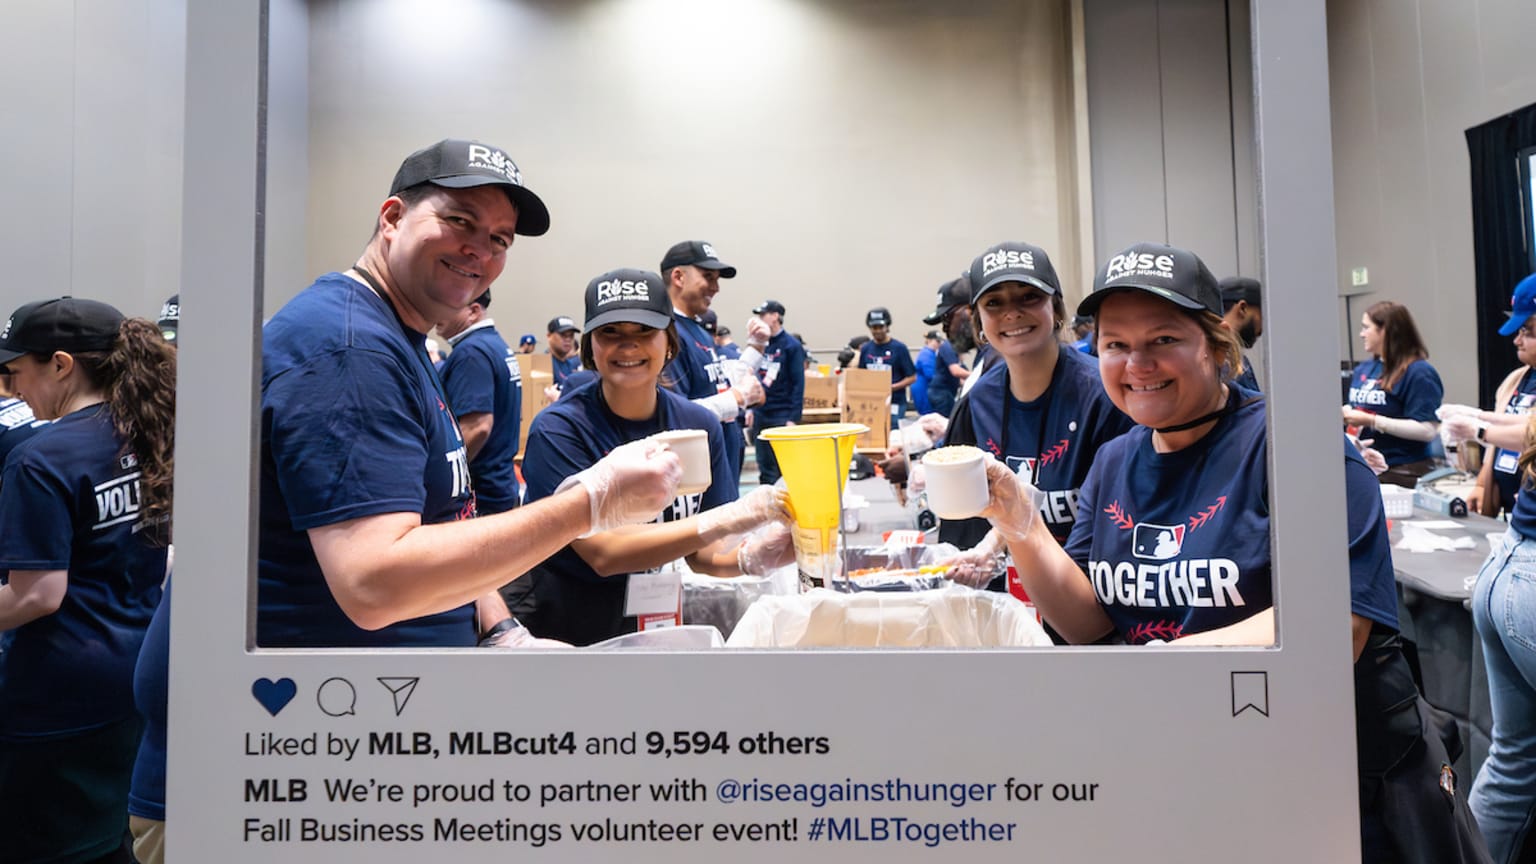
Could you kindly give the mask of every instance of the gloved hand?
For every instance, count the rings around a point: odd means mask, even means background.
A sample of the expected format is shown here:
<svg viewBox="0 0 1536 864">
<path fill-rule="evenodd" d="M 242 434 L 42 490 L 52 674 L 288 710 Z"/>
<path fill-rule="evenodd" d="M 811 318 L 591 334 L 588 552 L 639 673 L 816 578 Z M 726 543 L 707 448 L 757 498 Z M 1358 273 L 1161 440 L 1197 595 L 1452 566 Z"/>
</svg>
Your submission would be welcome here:
<svg viewBox="0 0 1536 864">
<path fill-rule="evenodd" d="M 746 333 L 745 340 L 747 345 L 761 352 L 765 349 L 771 336 L 771 329 L 767 323 L 757 316 L 753 316 L 748 319 L 745 329 Z"/>
<path fill-rule="evenodd" d="M 1032 484 L 987 452 L 986 457 L 986 469 L 989 491 L 989 502 L 979 515 L 989 520 L 1004 541 L 1022 541 L 1040 518 L 1040 504 L 1043 494 Z"/>
<path fill-rule="evenodd" d="M 767 523 L 787 523 L 790 517 L 786 504 L 787 495 L 781 488 L 761 486 L 738 500 L 701 512 L 697 518 L 698 532 L 701 539 L 708 543 L 729 535 L 746 533 Z"/>
<path fill-rule="evenodd" d="M 1471 415 L 1460 413 L 1453 413 L 1441 419 L 1440 434 L 1446 446 L 1453 446 L 1475 438 L 1478 431 L 1484 424 L 1475 419 L 1475 415 Z"/>
<path fill-rule="evenodd" d="M 1362 440 L 1351 435 L 1349 439 L 1357 448 L 1368 467 L 1378 476 L 1386 471 L 1388 467 L 1384 455 L 1370 446 L 1374 442 L 1370 440 Z"/>
<path fill-rule="evenodd" d="M 786 523 L 775 521 L 753 532 L 743 540 L 738 550 L 737 561 L 739 571 L 744 575 L 763 575 L 794 562 L 795 554 L 791 531 Z"/>
<path fill-rule="evenodd" d="M 567 478 L 557 487 L 556 494 L 579 483 L 588 493 L 591 527 L 580 537 L 587 537 L 625 525 L 650 521 L 675 499 L 683 468 L 677 455 L 669 451 L 665 443 L 652 439 L 644 439 L 618 446 L 591 467 Z"/>
<path fill-rule="evenodd" d="M 998 560 L 997 556 L 1003 545 L 1001 535 L 996 531 L 990 531 L 976 546 L 940 563 L 951 568 L 943 575 L 952 581 L 974 588 L 983 588 L 993 579 L 997 572 Z"/>
<path fill-rule="evenodd" d="M 749 408 L 763 403 L 765 399 L 765 391 L 755 375 L 747 375 L 733 382 L 731 389 L 741 397 L 741 404 L 743 408 Z"/>
<path fill-rule="evenodd" d="M 924 465 L 920 461 L 909 465 L 907 483 L 907 494 L 914 498 L 921 495 L 926 490 L 926 478 Z"/>
<path fill-rule="evenodd" d="M 1443 421 L 1453 416 L 1470 416 L 1474 417 L 1480 413 L 1478 407 L 1454 403 L 1444 403 L 1437 408 L 1435 413 L 1438 418 Z"/>
</svg>

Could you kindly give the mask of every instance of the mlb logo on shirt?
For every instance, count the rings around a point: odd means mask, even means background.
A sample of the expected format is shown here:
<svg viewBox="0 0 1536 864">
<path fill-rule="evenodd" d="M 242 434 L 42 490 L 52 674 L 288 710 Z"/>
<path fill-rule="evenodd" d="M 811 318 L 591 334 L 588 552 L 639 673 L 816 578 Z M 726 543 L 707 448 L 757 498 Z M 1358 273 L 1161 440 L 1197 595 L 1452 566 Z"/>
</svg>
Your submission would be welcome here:
<svg viewBox="0 0 1536 864">
<path fill-rule="evenodd" d="M 1518 394 L 1510 402 L 1511 413 L 1528 413 L 1533 403 L 1536 403 L 1536 394 Z"/>
<path fill-rule="evenodd" d="M 1006 465 L 1028 483 L 1034 484 L 1037 458 L 1031 457 L 1016 457 L 1010 456 L 1006 458 Z"/>
<path fill-rule="evenodd" d="M 1180 554 L 1185 533 L 1185 525 L 1157 525 L 1138 522 L 1134 527 L 1132 553 L 1139 558 L 1159 561 L 1172 559 Z"/>
</svg>

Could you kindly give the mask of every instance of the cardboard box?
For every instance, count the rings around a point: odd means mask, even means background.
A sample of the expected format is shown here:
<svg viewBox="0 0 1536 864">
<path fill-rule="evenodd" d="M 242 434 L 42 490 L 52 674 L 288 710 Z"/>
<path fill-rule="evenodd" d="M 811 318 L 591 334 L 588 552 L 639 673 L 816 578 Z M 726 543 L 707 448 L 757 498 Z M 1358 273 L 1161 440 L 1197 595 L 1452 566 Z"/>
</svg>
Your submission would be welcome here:
<svg viewBox="0 0 1536 864">
<path fill-rule="evenodd" d="M 521 459 L 527 443 L 529 427 L 535 415 L 551 402 L 545 397 L 544 389 L 553 383 L 552 362 L 550 355 L 540 353 L 526 354 L 518 353 L 516 357 L 519 364 L 522 391 L 519 448 L 516 459 Z"/>
<path fill-rule="evenodd" d="M 869 427 L 869 431 L 857 438 L 856 449 L 861 452 L 873 452 L 884 453 L 887 446 L 890 419 L 891 373 L 887 370 L 870 370 L 850 368 L 843 372 L 842 417 L 843 422 L 859 423 Z"/>
<path fill-rule="evenodd" d="M 803 406 L 804 410 L 813 411 L 829 409 L 837 409 L 839 405 L 838 397 L 839 379 L 835 377 L 826 377 L 807 375 L 805 379 Z"/>
</svg>

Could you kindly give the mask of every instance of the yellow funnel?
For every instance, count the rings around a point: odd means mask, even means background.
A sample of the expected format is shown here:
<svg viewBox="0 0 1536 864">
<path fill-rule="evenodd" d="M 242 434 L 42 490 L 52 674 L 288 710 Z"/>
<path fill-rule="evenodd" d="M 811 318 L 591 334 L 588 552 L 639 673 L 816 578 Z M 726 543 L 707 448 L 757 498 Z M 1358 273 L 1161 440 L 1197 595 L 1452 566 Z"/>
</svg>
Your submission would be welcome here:
<svg viewBox="0 0 1536 864">
<path fill-rule="evenodd" d="M 842 509 L 841 502 L 858 436 L 868 431 L 868 426 L 851 423 L 825 423 L 772 428 L 759 433 L 759 437 L 770 442 L 787 488 L 790 509 L 796 525 L 794 538 L 801 571 L 826 583 L 836 571 L 835 550 Z"/>
</svg>

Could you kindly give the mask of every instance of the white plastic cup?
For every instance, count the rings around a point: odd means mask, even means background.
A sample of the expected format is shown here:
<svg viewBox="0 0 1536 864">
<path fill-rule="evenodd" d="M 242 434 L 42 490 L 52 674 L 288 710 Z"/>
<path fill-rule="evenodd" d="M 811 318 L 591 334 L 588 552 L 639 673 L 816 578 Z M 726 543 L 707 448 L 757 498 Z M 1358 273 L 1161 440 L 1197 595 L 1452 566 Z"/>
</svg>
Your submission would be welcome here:
<svg viewBox="0 0 1536 864">
<path fill-rule="evenodd" d="M 651 437 L 657 440 L 666 443 L 671 451 L 677 454 L 682 463 L 683 473 L 678 489 L 680 495 L 702 494 L 712 483 L 712 472 L 707 433 L 703 430 L 693 429 L 663 431 Z"/>
<path fill-rule="evenodd" d="M 959 519 L 975 517 L 988 505 L 989 496 L 983 450 L 969 446 L 946 446 L 928 452 L 923 459 L 927 499 L 930 510 L 941 519 Z"/>
</svg>

